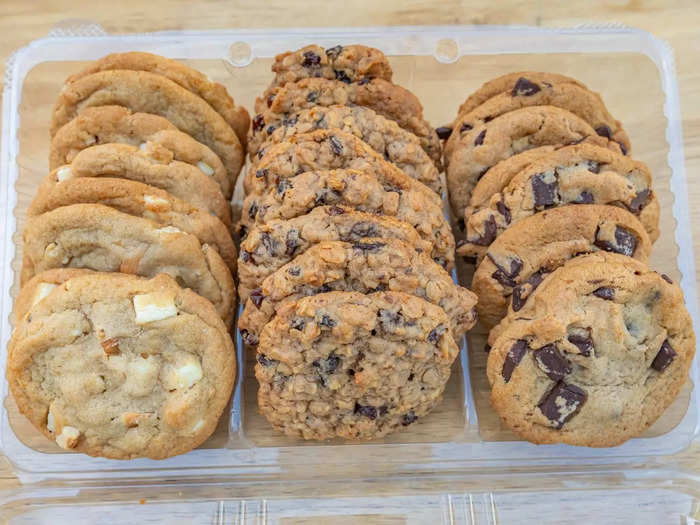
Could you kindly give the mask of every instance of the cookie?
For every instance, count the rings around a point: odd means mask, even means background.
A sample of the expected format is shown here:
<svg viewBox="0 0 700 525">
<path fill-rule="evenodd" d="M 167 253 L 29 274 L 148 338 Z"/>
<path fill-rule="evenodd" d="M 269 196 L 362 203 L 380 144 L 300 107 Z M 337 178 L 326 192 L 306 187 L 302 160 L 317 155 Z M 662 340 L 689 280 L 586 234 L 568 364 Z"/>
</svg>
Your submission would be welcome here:
<svg viewBox="0 0 700 525">
<path fill-rule="evenodd" d="M 305 78 L 322 78 L 341 81 L 347 83 L 357 82 L 365 79 L 380 78 L 388 81 L 392 80 L 392 69 L 387 59 L 382 52 L 375 48 L 359 45 L 337 45 L 326 49 L 315 44 L 311 44 L 294 51 L 288 51 L 277 55 L 271 67 L 275 75 L 268 91 L 278 86 L 282 86 L 290 82 L 296 82 Z"/>
<path fill-rule="evenodd" d="M 82 277 L 75 277 L 58 286 L 34 307 L 13 333 L 9 346 L 7 377 L 10 389 L 19 409 L 37 429 L 64 449 L 117 460 L 144 457 L 160 459 L 184 453 L 202 444 L 213 432 L 231 394 L 236 372 L 235 352 L 230 336 L 211 303 L 188 290 L 180 288 L 169 276 L 160 275 L 150 280 L 122 274 L 97 273 Z"/>
<path fill-rule="evenodd" d="M 423 109 L 418 99 L 406 89 L 379 78 L 350 84 L 337 81 L 318 78 L 308 78 L 276 88 L 264 99 L 260 98 L 256 100 L 256 115 L 253 120 L 251 128 L 251 140 L 259 130 L 267 129 L 271 125 L 277 126 L 286 119 L 293 118 L 294 114 L 314 106 L 330 106 L 337 105 L 369 107 L 377 113 L 395 122 L 402 128 L 412 133 L 418 137 L 423 148 L 440 169 L 442 152 L 440 142 L 434 129 L 423 119 Z"/>
<path fill-rule="evenodd" d="M 433 250 L 432 242 L 423 239 L 411 225 L 395 218 L 360 212 L 344 206 L 323 206 L 314 209 L 306 215 L 287 220 L 272 220 L 264 224 L 254 226 L 241 242 L 238 261 L 239 295 L 244 303 L 252 290 L 260 286 L 266 277 L 276 271 L 295 257 L 300 255 L 317 243 L 328 241 L 359 242 L 369 237 L 399 239 L 418 250 L 430 254 Z"/>
<path fill-rule="evenodd" d="M 211 301 L 229 327 L 232 322 L 235 306 L 235 286 L 230 272 L 219 254 L 208 245 L 201 245 L 197 238 L 172 227 L 160 227 L 154 222 L 126 214 L 99 204 L 76 204 L 62 207 L 28 219 L 23 235 L 24 245 L 24 260 L 20 278 L 22 285 L 36 274 L 49 269 L 65 267 L 91 269 L 96 271 L 129 273 L 149 278 L 160 273 L 168 273 L 183 286 L 191 289 Z"/>
<path fill-rule="evenodd" d="M 149 143 L 143 148 L 117 143 L 92 146 L 83 150 L 75 157 L 70 165 L 60 167 L 53 171 L 42 181 L 37 192 L 37 198 L 40 202 L 43 196 L 65 181 L 75 178 L 96 177 L 122 178 L 154 186 L 195 207 L 213 214 L 221 220 L 227 227 L 231 227 L 231 208 L 215 181 L 190 164 L 173 160 L 171 152 L 154 143 Z"/>
<path fill-rule="evenodd" d="M 540 158 L 514 177 L 503 191 L 492 196 L 488 207 L 477 210 L 470 216 L 465 215 L 466 231 L 466 243 L 460 247 L 460 255 L 482 257 L 488 246 L 511 224 L 545 209 L 572 204 L 608 204 L 622 207 L 637 216 L 653 242 L 658 238 L 659 204 L 651 185 L 651 175 L 645 165 L 609 150 L 588 144 L 580 144 L 558 150 Z"/>
<path fill-rule="evenodd" d="M 244 162 L 244 150 L 239 139 L 230 126 L 214 109 L 201 98 L 163 76 L 143 71 L 119 70 L 108 70 L 87 75 L 65 86 L 61 92 L 54 109 L 51 125 L 51 136 L 55 134 L 58 129 L 73 119 L 84 109 L 88 107 L 111 105 L 118 105 L 126 107 L 134 112 L 152 113 L 166 118 L 181 131 L 207 146 L 222 160 L 231 181 L 235 180 Z"/>
<path fill-rule="evenodd" d="M 684 305 L 682 289 L 640 262 L 621 255 L 600 252 L 575 258 L 549 275 L 518 314 L 523 320 L 507 323 L 493 343 L 488 359 L 487 372 L 492 387 L 491 402 L 508 427 L 520 436 L 535 443 L 559 443 L 595 447 L 616 446 L 641 433 L 651 425 L 675 399 L 686 380 L 695 349 L 692 321 Z"/>
<path fill-rule="evenodd" d="M 395 122 L 385 118 L 367 107 L 359 106 L 317 106 L 300 112 L 280 123 L 278 127 L 271 125 L 261 130 L 251 139 L 249 153 L 253 163 L 263 156 L 266 148 L 273 144 L 281 142 L 294 135 L 310 132 L 319 129 L 338 129 L 352 134 L 370 146 L 387 160 L 395 165 L 410 177 L 418 180 L 438 193 L 442 193 L 443 185 L 439 172 L 420 144 L 416 136 L 398 126 Z"/>
<path fill-rule="evenodd" d="M 373 172 L 343 169 L 308 172 L 280 181 L 276 187 L 270 187 L 262 196 L 250 195 L 244 201 L 241 222 L 248 229 L 254 222 L 263 223 L 276 219 L 287 219 L 306 214 L 315 207 L 322 205 L 345 205 L 360 211 L 395 217 L 412 225 L 425 240 L 433 244 L 432 258 L 444 267 L 452 268 L 454 260 L 454 239 L 441 207 L 427 201 L 417 183 L 399 172 L 389 172 L 383 177 L 379 171 Z"/>
<path fill-rule="evenodd" d="M 49 162 L 50 170 L 56 169 L 66 164 L 70 164 L 81 151 L 91 146 L 110 143 L 118 143 L 149 148 L 149 143 L 154 143 L 171 152 L 173 160 L 184 162 L 195 166 L 218 183 L 222 192 L 227 199 L 231 198 L 235 181 L 230 179 L 219 157 L 210 149 L 179 130 L 165 118 L 147 113 L 132 113 L 129 109 L 119 106 L 86 107 L 79 115 L 58 130 L 51 140 Z"/>
<path fill-rule="evenodd" d="M 505 315 L 510 305 L 515 313 L 522 308 L 531 293 L 547 275 L 573 257 L 598 250 L 617 252 L 647 262 L 651 249 L 651 241 L 638 219 L 629 212 L 619 207 L 588 204 L 550 209 L 520 220 L 504 231 L 488 248 L 486 255 L 475 271 L 471 287 L 479 298 L 477 309 L 481 323 L 490 328 L 497 324 Z"/>
<path fill-rule="evenodd" d="M 231 271 L 235 272 L 237 253 L 229 231 L 221 220 L 207 212 L 194 207 L 162 190 L 149 185 L 129 180 L 104 177 L 68 178 L 44 191 L 39 191 L 28 209 L 28 216 L 38 215 L 57 208 L 74 204 L 101 204 L 109 206 L 122 212 L 151 220 L 161 226 L 171 226 L 196 236 L 201 243 L 211 245 L 221 256 Z"/>
<path fill-rule="evenodd" d="M 491 120 L 508 112 L 525 107 L 540 106 L 555 106 L 569 111 L 591 125 L 598 135 L 615 141 L 624 155 L 631 151 L 630 141 L 620 122 L 614 119 L 605 106 L 599 94 L 572 83 L 551 83 L 547 81 L 530 80 L 522 76 L 516 83 L 512 90 L 498 94 L 484 102 L 469 112 L 461 114 L 453 123 L 453 131 L 446 143 L 444 149 L 445 165 L 449 164 L 451 155 L 461 136 Z"/>
<path fill-rule="evenodd" d="M 529 149 L 547 145 L 563 145 L 576 143 L 596 134 L 590 125 L 570 112 L 553 106 L 534 106 L 509 112 L 473 129 L 460 138 L 460 144 L 456 146 L 447 169 L 447 184 L 452 208 L 456 216 L 462 216 L 468 204 L 474 187 L 482 176 L 492 167 L 502 160 Z"/>
<path fill-rule="evenodd" d="M 187 66 L 181 62 L 145 52 L 127 52 L 108 55 L 94 62 L 87 68 L 73 75 L 67 79 L 66 84 L 72 84 L 91 74 L 103 71 L 121 70 L 144 71 L 165 77 L 207 102 L 229 125 L 235 132 L 241 144 L 245 147 L 247 131 L 250 123 L 248 112 L 241 106 L 237 106 L 223 85 L 212 81 L 202 73 Z"/>
<path fill-rule="evenodd" d="M 439 403 L 458 349 L 449 329 L 449 318 L 441 308 L 419 298 L 398 292 L 382 292 L 366 295 L 355 292 L 331 292 L 301 299 L 284 306 L 263 330 L 257 350 L 256 377 L 259 383 L 258 398 L 259 410 L 275 428 L 289 436 L 319 440 L 337 437 L 349 439 L 375 439 L 413 423 L 426 415 Z"/>
<path fill-rule="evenodd" d="M 266 278 L 260 287 L 252 292 L 238 321 L 239 330 L 248 344 L 255 345 L 263 328 L 283 306 L 302 297 L 332 291 L 357 291 L 365 294 L 381 290 L 405 293 L 422 298 L 442 308 L 448 315 L 453 336 L 457 340 L 476 323 L 476 296 L 468 290 L 455 284 L 449 274 L 425 253 L 416 252 L 414 247 L 395 239 L 368 238 L 357 242 L 330 241 L 316 244 Z"/>
</svg>

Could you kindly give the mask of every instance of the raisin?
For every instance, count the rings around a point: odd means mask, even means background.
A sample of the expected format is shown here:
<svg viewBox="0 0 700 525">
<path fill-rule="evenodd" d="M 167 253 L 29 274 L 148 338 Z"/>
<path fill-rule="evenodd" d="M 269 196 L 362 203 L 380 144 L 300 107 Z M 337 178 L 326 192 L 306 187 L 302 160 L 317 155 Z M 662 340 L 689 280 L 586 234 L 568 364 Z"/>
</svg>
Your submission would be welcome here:
<svg viewBox="0 0 700 525">
<path fill-rule="evenodd" d="M 243 340 L 245 344 L 252 346 L 257 346 L 259 342 L 259 340 L 257 336 L 253 334 L 250 334 L 247 330 L 243 329 L 240 333 Z"/>
<path fill-rule="evenodd" d="M 312 103 L 316 103 L 318 100 L 319 96 L 319 92 L 317 91 L 312 91 L 307 94 L 306 98 L 307 102 Z"/>
<path fill-rule="evenodd" d="M 403 415 L 401 421 L 402 426 L 407 426 L 415 422 L 418 418 L 415 414 L 413 410 L 410 410 L 410 411 Z"/>
<path fill-rule="evenodd" d="M 291 328 L 296 330 L 301 331 L 304 329 L 306 323 L 304 319 L 297 317 L 295 317 L 295 318 L 291 320 L 290 325 Z"/>
<path fill-rule="evenodd" d="M 353 244 L 353 248 L 365 252 L 377 252 L 386 245 L 383 243 L 365 243 L 357 242 Z"/>
<path fill-rule="evenodd" d="M 442 323 L 432 330 L 428 335 L 427 339 L 429 343 L 436 344 L 440 340 L 442 336 L 447 330 L 447 329 Z"/>
<path fill-rule="evenodd" d="M 277 185 L 276 191 L 278 196 L 283 196 L 287 190 L 293 187 L 291 183 L 288 179 L 281 179 Z"/>
<path fill-rule="evenodd" d="M 264 126 L 264 118 L 262 114 L 257 114 L 254 118 L 252 122 L 252 126 L 253 132 L 258 132 L 262 130 Z"/>
<path fill-rule="evenodd" d="M 366 222 L 359 222 L 354 224 L 350 231 L 351 236 L 356 237 L 364 238 L 369 237 L 378 237 L 378 230 L 375 224 L 370 223 Z"/>
<path fill-rule="evenodd" d="M 320 325 L 325 327 L 332 328 L 336 326 L 337 322 L 333 319 L 326 315 L 323 315 L 320 321 Z"/>
<path fill-rule="evenodd" d="M 320 66 L 321 61 L 321 57 L 312 51 L 307 51 L 303 53 L 303 57 L 302 66 L 308 68 L 315 68 Z"/>
<path fill-rule="evenodd" d="M 328 208 L 326 208 L 326 213 L 330 216 L 334 216 L 341 215 L 345 213 L 344 209 L 338 206 L 332 206 Z"/>
<path fill-rule="evenodd" d="M 376 419 L 377 415 L 377 408 L 369 405 L 362 405 L 356 402 L 354 409 L 354 413 L 362 415 L 372 420 Z"/>
<path fill-rule="evenodd" d="M 345 71 L 341 70 L 334 70 L 336 80 L 349 84 L 352 82 L 351 78 L 347 75 Z"/>
<path fill-rule="evenodd" d="M 285 243 L 286 248 L 285 253 L 289 257 L 293 256 L 296 250 L 299 246 L 299 239 L 298 230 L 292 229 L 287 232 Z"/>
<path fill-rule="evenodd" d="M 325 52 L 327 56 L 330 60 L 336 60 L 343 50 L 343 46 L 339 45 L 336 45 L 336 46 L 326 49 Z"/>
<path fill-rule="evenodd" d="M 257 362 L 263 366 L 268 367 L 278 362 L 275 360 L 270 359 L 264 354 L 258 354 L 257 358 Z"/>
<path fill-rule="evenodd" d="M 343 154 L 343 145 L 341 141 L 335 136 L 331 136 L 329 140 L 330 147 L 334 154 L 339 155 Z"/>
</svg>

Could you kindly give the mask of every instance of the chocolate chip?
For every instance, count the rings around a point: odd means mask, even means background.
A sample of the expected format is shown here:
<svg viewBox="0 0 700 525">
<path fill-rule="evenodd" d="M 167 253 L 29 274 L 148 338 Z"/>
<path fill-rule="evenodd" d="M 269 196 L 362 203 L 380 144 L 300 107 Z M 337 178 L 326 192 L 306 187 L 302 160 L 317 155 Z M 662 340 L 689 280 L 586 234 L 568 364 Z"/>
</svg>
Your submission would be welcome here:
<svg viewBox="0 0 700 525">
<path fill-rule="evenodd" d="M 572 333 L 567 336 L 567 340 L 574 345 L 579 349 L 581 355 L 588 357 L 591 355 L 593 348 L 593 344 L 592 340 L 590 336 L 590 331 L 587 330 L 587 334 L 577 333 Z"/>
<path fill-rule="evenodd" d="M 482 130 L 476 138 L 473 145 L 478 146 L 483 144 L 486 133 L 486 129 Z"/>
<path fill-rule="evenodd" d="M 550 344 L 540 348 L 533 353 L 536 361 L 540 368 L 546 373 L 548 377 L 555 381 L 559 381 L 572 371 L 570 363 L 563 357 L 554 344 Z"/>
<path fill-rule="evenodd" d="M 377 415 L 377 411 L 376 407 L 371 406 L 367 405 L 362 405 L 356 402 L 354 409 L 354 414 L 360 414 L 372 420 L 376 419 Z"/>
<path fill-rule="evenodd" d="M 343 208 L 336 206 L 332 206 L 328 208 L 326 208 L 326 213 L 330 216 L 334 216 L 341 215 L 345 213 L 345 211 Z"/>
<path fill-rule="evenodd" d="M 307 51 L 303 53 L 303 57 L 302 66 L 309 68 L 319 67 L 321 62 L 321 57 L 312 51 Z"/>
<path fill-rule="evenodd" d="M 663 279 L 670 284 L 673 284 L 673 282 L 669 276 L 665 274 L 660 274 Z"/>
<path fill-rule="evenodd" d="M 491 276 L 504 286 L 511 287 L 516 286 L 515 278 L 518 276 L 523 267 L 522 261 L 517 257 L 509 258 L 509 268 L 506 268 L 499 264 L 491 254 L 487 252 L 487 256 L 498 269 Z"/>
<path fill-rule="evenodd" d="M 588 160 L 588 171 L 589 171 L 596 174 L 600 173 L 601 165 L 597 162 L 592 160 Z"/>
<path fill-rule="evenodd" d="M 299 239 L 299 233 L 297 229 L 293 229 L 288 231 L 286 236 L 285 243 L 286 248 L 285 250 L 285 254 L 290 257 L 293 256 L 296 250 L 300 246 Z"/>
<path fill-rule="evenodd" d="M 597 230 L 594 245 L 605 251 L 622 254 L 628 256 L 632 256 L 636 250 L 637 242 L 637 238 L 635 234 L 619 226 L 616 226 L 615 231 L 615 243 L 613 243 L 608 240 L 598 238 L 599 230 Z"/>
<path fill-rule="evenodd" d="M 336 46 L 326 49 L 325 52 L 327 56 L 330 60 L 336 60 L 337 58 L 343 50 L 343 46 L 339 45 L 336 45 Z"/>
<path fill-rule="evenodd" d="M 401 421 L 402 426 L 407 426 L 411 424 L 417 420 L 419 418 L 415 414 L 413 410 L 410 410 L 410 411 L 403 415 Z"/>
<path fill-rule="evenodd" d="M 473 129 L 473 126 L 469 124 L 465 123 L 463 123 L 460 127 L 460 133 L 464 133 L 465 131 L 469 131 Z"/>
<path fill-rule="evenodd" d="M 584 190 L 580 194 L 577 198 L 577 199 L 572 202 L 575 204 L 591 204 L 594 202 L 594 198 L 593 194 L 589 192 Z"/>
<path fill-rule="evenodd" d="M 365 252 L 377 252 L 387 244 L 383 243 L 365 243 L 357 242 L 353 244 L 353 248 Z"/>
<path fill-rule="evenodd" d="M 675 358 L 677 354 L 670 345 L 666 339 L 662 345 L 659 351 L 652 362 L 651 367 L 655 370 L 661 372 L 667 368 Z"/>
<path fill-rule="evenodd" d="M 268 170 L 266 169 L 260 169 L 262 170 L 257 170 L 255 174 L 255 177 L 259 179 L 262 178 L 266 178 L 268 174 Z"/>
<path fill-rule="evenodd" d="M 326 359 L 322 359 L 313 361 L 312 366 L 319 369 L 320 372 L 324 374 L 331 374 L 335 372 L 335 371 L 341 363 L 341 358 L 337 356 L 332 352 Z"/>
<path fill-rule="evenodd" d="M 312 91 L 307 94 L 306 98 L 307 102 L 312 103 L 316 103 L 318 100 L 319 96 L 319 92 L 317 91 Z"/>
<path fill-rule="evenodd" d="M 550 183 L 544 181 L 545 173 L 540 174 L 532 177 L 532 187 L 534 199 L 534 203 L 536 207 L 542 207 L 547 208 L 554 205 L 557 194 L 556 190 L 558 185 L 556 180 Z"/>
<path fill-rule="evenodd" d="M 628 208 L 631 212 L 635 214 L 639 214 L 646 205 L 649 199 L 650 195 L 650 189 L 644 189 L 636 194 L 636 195 L 629 204 Z"/>
<path fill-rule="evenodd" d="M 447 329 L 442 323 L 432 330 L 428 335 L 427 339 L 429 343 L 435 344 L 438 342 Z"/>
<path fill-rule="evenodd" d="M 291 183 L 288 179 L 281 179 L 278 184 L 276 190 L 278 196 L 283 196 L 284 194 L 287 190 L 288 189 L 293 187 Z"/>
<path fill-rule="evenodd" d="M 540 269 L 531 275 L 526 282 L 513 288 L 512 299 L 512 307 L 515 312 L 519 311 L 524 305 L 528 298 L 541 283 L 544 278 L 544 274 L 548 272 L 544 269 Z M 527 294 L 525 292 L 527 288 Z"/>
<path fill-rule="evenodd" d="M 264 354 L 258 354 L 257 357 L 257 362 L 263 366 L 267 367 L 272 365 L 278 362 L 278 361 L 270 359 Z"/>
<path fill-rule="evenodd" d="M 251 220 L 255 220 L 257 214 L 259 209 L 258 205 L 256 201 L 253 201 L 250 206 L 248 210 L 248 215 Z"/>
<path fill-rule="evenodd" d="M 555 428 L 559 429 L 577 413 L 585 402 L 587 398 L 587 393 L 577 386 L 559 382 L 547 393 L 538 406 L 543 415 L 555 424 Z"/>
<path fill-rule="evenodd" d="M 470 240 L 471 243 L 481 246 L 487 246 L 491 244 L 495 239 L 497 235 L 497 226 L 496 221 L 494 215 L 490 215 L 488 219 L 484 223 L 484 232 L 481 236 L 474 240 Z"/>
<path fill-rule="evenodd" d="M 337 322 L 328 316 L 327 315 L 323 315 L 320 321 L 320 325 L 325 327 L 332 328 L 336 326 Z"/>
<path fill-rule="evenodd" d="M 363 238 L 368 237 L 378 237 L 378 230 L 375 224 L 370 223 L 366 222 L 359 222 L 354 224 L 350 231 L 351 236 Z"/>
<path fill-rule="evenodd" d="M 347 75 L 345 71 L 341 70 L 334 70 L 336 80 L 349 84 L 352 82 L 351 78 Z"/>
<path fill-rule="evenodd" d="M 513 97 L 518 96 L 531 96 L 535 94 L 542 89 L 536 84 L 521 76 L 516 82 L 511 94 Z"/>
<path fill-rule="evenodd" d="M 262 114 L 257 114 L 254 118 L 252 122 L 252 126 L 253 132 L 258 132 L 262 130 L 264 126 L 264 118 Z"/>
<path fill-rule="evenodd" d="M 607 137 L 605 138 L 611 139 L 612 135 L 612 131 L 607 125 L 603 125 L 596 128 L 595 129 L 596 133 L 600 136 Z"/>
<path fill-rule="evenodd" d="M 517 340 L 513 345 L 506 355 L 502 369 L 501 374 L 505 382 L 508 383 L 512 376 L 513 371 L 521 361 L 529 348 L 527 341 L 523 340 Z"/>
<path fill-rule="evenodd" d="M 511 220 L 511 214 L 509 208 L 505 204 L 503 195 L 501 195 L 501 200 L 496 203 L 496 207 L 499 213 L 504 217 L 506 224 L 510 224 Z"/>
<path fill-rule="evenodd" d="M 339 155 L 341 155 L 343 151 L 343 145 L 341 141 L 335 136 L 331 136 L 329 140 L 330 147 L 334 154 Z"/>
<path fill-rule="evenodd" d="M 303 318 L 296 317 L 291 320 L 290 325 L 291 328 L 296 330 L 301 331 L 304 329 L 306 322 Z"/>
<path fill-rule="evenodd" d="M 252 346 L 257 346 L 259 342 L 259 339 L 257 335 L 249 333 L 247 330 L 243 329 L 240 332 L 243 340 L 245 344 Z"/>
<path fill-rule="evenodd" d="M 442 126 L 435 129 L 436 133 L 441 140 L 445 140 L 449 138 L 452 132 L 452 128 L 447 126 Z"/>
<path fill-rule="evenodd" d="M 255 306 L 259 309 L 264 299 L 264 295 L 262 293 L 261 288 L 256 288 L 250 293 L 249 297 Z"/>
<path fill-rule="evenodd" d="M 614 300 L 614 289 L 610 287 L 600 287 L 593 291 L 593 295 L 605 300 Z"/>
</svg>

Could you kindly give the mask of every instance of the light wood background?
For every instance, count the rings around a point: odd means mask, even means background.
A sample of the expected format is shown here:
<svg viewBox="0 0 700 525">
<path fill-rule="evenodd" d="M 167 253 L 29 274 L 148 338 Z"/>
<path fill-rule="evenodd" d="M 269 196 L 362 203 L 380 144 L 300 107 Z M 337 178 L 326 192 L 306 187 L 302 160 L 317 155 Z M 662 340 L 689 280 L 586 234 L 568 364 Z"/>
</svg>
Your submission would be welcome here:
<svg viewBox="0 0 700 525">
<path fill-rule="evenodd" d="M 655 0 L 560 2 L 514 0 L 501 2 L 389 0 L 359 0 L 351 2 L 336 2 L 324 0 L 308 0 L 304 2 L 251 0 L 247 2 L 204 1 L 200 2 L 162 0 L 105 2 L 97 0 L 83 3 L 60 0 L 0 0 L 0 72 L 4 72 L 4 62 L 13 51 L 34 39 L 44 36 L 59 22 L 69 19 L 82 19 L 98 23 L 110 33 L 124 33 L 184 29 L 263 28 L 294 26 L 334 26 L 478 24 L 510 24 L 566 27 L 586 23 L 615 22 L 647 30 L 669 42 L 675 50 L 682 108 L 686 165 L 696 252 L 696 266 L 700 269 L 700 205 L 700 131 L 700 0 L 671 1 Z M 697 473 L 700 469 L 700 447 L 696 443 L 686 451 L 667 460 Z M 0 461 L 0 490 L 19 485 L 3 457 Z"/>
</svg>

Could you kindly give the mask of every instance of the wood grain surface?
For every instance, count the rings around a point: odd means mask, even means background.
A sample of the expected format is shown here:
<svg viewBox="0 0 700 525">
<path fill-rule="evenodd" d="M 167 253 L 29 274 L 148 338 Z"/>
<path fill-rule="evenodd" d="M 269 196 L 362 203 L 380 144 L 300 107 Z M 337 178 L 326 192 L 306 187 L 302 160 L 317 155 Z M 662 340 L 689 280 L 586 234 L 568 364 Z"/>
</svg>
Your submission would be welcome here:
<svg viewBox="0 0 700 525">
<path fill-rule="evenodd" d="M 185 29 L 258 28 L 288 27 L 291 21 L 295 27 L 408 25 L 491 24 L 508 24 L 568 27 L 586 23 L 619 23 L 647 30 L 669 42 L 674 47 L 681 99 L 686 166 L 696 258 L 696 268 L 700 269 L 700 173 L 700 19 L 700 3 L 696 0 L 677 1 L 651 0 L 573 2 L 512 0 L 502 2 L 387 0 L 363 0 L 342 3 L 314 0 L 291 2 L 282 0 L 241 2 L 209 1 L 202 2 L 161 0 L 81 3 L 62 0 L 1 0 L 0 5 L 0 69 L 4 74 L 4 63 L 14 50 L 46 34 L 61 21 L 79 19 L 97 22 L 109 33 L 125 33 Z M 687 450 L 667 460 L 669 465 L 678 465 L 697 474 L 700 469 L 700 446 L 694 444 Z M 14 488 L 19 483 L 12 473 L 6 460 L 2 458 L 0 465 L 0 490 Z M 639 91 L 638 78 L 631 74 L 628 81 L 632 84 L 630 91 Z M 618 95 L 624 95 L 625 85 L 615 88 Z M 589 77 L 585 83 L 596 84 Z"/>
</svg>

